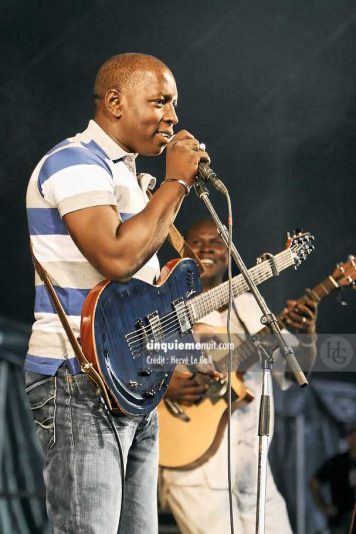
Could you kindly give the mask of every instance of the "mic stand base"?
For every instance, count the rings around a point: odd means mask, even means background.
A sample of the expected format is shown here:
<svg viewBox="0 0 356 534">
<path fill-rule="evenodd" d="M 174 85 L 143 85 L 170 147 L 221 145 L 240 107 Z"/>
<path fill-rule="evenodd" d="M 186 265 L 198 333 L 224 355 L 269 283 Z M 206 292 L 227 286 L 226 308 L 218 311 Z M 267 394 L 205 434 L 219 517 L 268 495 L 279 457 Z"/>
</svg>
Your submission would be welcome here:
<svg viewBox="0 0 356 534">
<path fill-rule="evenodd" d="M 270 398 L 271 374 L 273 358 L 266 350 L 262 343 L 256 342 L 257 349 L 260 358 L 262 371 L 262 387 L 260 401 L 258 434 L 259 438 L 258 461 L 257 489 L 256 510 L 256 523 L 255 534 L 265 534 L 265 511 L 266 495 L 267 473 L 268 451 L 270 428 L 270 410 L 271 402 Z"/>
</svg>

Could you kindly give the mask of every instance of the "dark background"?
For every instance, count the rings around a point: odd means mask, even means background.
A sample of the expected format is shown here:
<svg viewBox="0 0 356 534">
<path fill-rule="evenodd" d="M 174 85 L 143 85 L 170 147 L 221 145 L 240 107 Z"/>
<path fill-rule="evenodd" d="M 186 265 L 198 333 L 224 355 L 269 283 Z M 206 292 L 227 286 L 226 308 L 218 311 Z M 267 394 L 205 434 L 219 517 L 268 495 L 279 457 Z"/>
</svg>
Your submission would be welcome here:
<svg viewBox="0 0 356 534">
<path fill-rule="evenodd" d="M 2 238 L 1 287 L 1 316 L 28 323 L 32 320 L 33 293 L 33 272 L 29 255 L 25 208 L 25 189 L 34 166 L 49 148 L 64 138 L 84 129 L 93 112 L 92 85 L 96 70 L 107 57 L 125 51 L 139 51 L 154 54 L 167 63 L 175 75 L 179 91 L 179 127 L 188 129 L 207 144 L 214 168 L 230 188 L 235 219 L 234 240 L 247 264 L 251 266 L 262 251 L 278 252 L 283 248 L 286 231 L 299 226 L 311 231 L 316 236 L 316 251 L 297 272 L 290 270 L 263 286 L 262 291 L 273 310 L 278 312 L 286 298 L 301 296 L 305 287 L 315 285 L 331 272 L 336 262 L 355 252 L 355 172 L 356 6 L 353 0 L 288 0 L 150 1 L 85 0 L 67 1 L 3 0 L 1 7 L 0 48 L 2 52 L 1 92 L 1 192 L 0 221 Z M 332 296 L 320 308 L 318 328 L 324 332 L 355 332 L 356 292 L 349 289 L 344 292 L 350 306 L 342 308 Z M 207 212 L 192 193 L 185 202 L 177 224 L 183 229 L 193 220 Z M 137 167 L 161 178 L 164 174 L 164 156 L 160 158 L 141 158 Z M 212 191 L 211 198 L 224 218 L 226 214 L 222 197 Z"/>
<path fill-rule="evenodd" d="M 356 252 L 355 236 L 356 92 L 356 5 L 354 0 L 84 0 L 2 0 L 0 7 L 0 48 L 1 52 L 0 87 L 0 227 L 2 239 L 0 271 L 0 374 L 6 383 L 7 366 L 11 364 L 18 381 L 8 379 L 7 409 L 13 416 L 2 415 L 7 447 L 0 470 L 9 475 L 11 494 L 1 520 L 11 518 L 15 525 L 21 519 L 20 502 L 28 524 L 46 522 L 38 450 L 25 419 L 31 420 L 23 400 L 22 367 L 28 329 L 24 325 L 32 322 L 33 296 L 33 272 L 29 252 L 24 196 L 30 174 L 41 157 L 57 142 L 84 129 L 93 112 L 92 87 L 96 71 L 105 59 L 120 52 L 139 51 L 154 54 L 169 65 L 176 77 L 179 93 L 179 127 L 186 128 L 207 144 L 213 167 L 229 187 L 234 209 L 234 240 L 249 267 L 263 251 L 280 252 L 286 231 L 299 226 L 311 231 L 316 237 L 316 251 L 296 273 L 290 269 L 260 288 L 274 311 L 279 311 L 287 297 L 297 297 L 330 274 L 337 262 Z M 324 389 L 331 394 L 329 404 L 322 402 L 314 379 L 303 398 L 305 423 L 305 507 L 309 533 L 316 530 L 309 525 L 316 520 L 306 482 L 323 458 L 337 452 L 338 427 L 354 412 L 350 384 L 322 380 Z M 291 519 L 295 522 L 297 496 L 293 485 L 297 477 L 294 445 L 300 429 L 293 417 L 299 410 L 292 388 L 282 397 L 286 407 L 291 396 L 291 409 L 282 409 L 276 401 L 276 435 L 271 450 L 276 481 L 286 497 Z M 355 333 L 356 317 L 356 292 L 349 289 L 343 293 L 350 306 L 340 306 L 333 293 L 319 308 L 318 331 L 328 333 Z M 16 491 L 23 495 L 22 473 L 17 486 L 14 480 L 19 459 L 27 460 L 24 449 L 34 456 L 28 467 L 36 475 L 26 490 L 40 498 L 29 501 L 17 500 Z M 205 207 L 191 193 L 178 218 L 178 226 L 183 229 L 196 218 L 206 215 Z M 137 168 L 164 177 L 164 157 L 139 159 Z M 227 217 L 222 197 L 212 191 L 211 198 L 223 218 Z M 354 380 L 354 374 L 334 373 L 333 379 Z M 18 360 L 6 348 L 6 331 Z M 38 524 L 31 532 L 50 532 Z M 14 337 L 23 341 L 14 346 Z M 27 502 L 33 505 L 32 517 Z M 166 248 L 161 257 L 167 258 Z"/>
</svg>

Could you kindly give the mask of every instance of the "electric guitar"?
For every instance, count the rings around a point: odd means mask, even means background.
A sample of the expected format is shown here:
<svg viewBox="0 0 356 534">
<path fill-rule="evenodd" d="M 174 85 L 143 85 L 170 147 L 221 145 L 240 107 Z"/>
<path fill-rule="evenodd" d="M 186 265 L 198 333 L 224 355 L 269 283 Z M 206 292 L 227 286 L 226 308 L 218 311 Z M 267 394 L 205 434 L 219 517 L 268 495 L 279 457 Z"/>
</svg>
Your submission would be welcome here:
<svg viewBox="0 0 356 534">
<path fill-rule="evenodd" d="M 159 462 L 162 467 L 178 469 L 191 469 L 207 461 L 216 451 L 221 441 L 227 420 L 227 380 L 213 381 L 209 376 L 197 375 L 200 382 L 209 384 L 209 388 L 200 401 L 189 406 L 184 406 L 165 397 L 158 407 L 160 434 L 160 457 Z M 331 274 L 321 282 L 311 289 L 307 289 L 305 296 L 319 302 L 333 291 L 341 287 L 351 285 L 355 289 L 356 271 L 356 264 L 352 255 L 345 263 L 339 263 Z M 232 368 L 245 370 L 254 363 L 258 361 L 255 345 L 250 339 L 242 337 L 238 340 L 234 337 L 235 347 L 233 353 Z M 254 399 L 254 395 L 244 384 L 242 378 L 243 373 L 239 372 L 232 373 L 232 411 L 238 409 L 250 402 Z M 219 372 L 227 372 L 228 354 L 214 365 Z M 253 337 L 258 337 L 265 341 L 264 337 L 269 331 L 266 327 Z M 278 321 L 283 324 L 283 313 L 277 316 Z M 218 335 L 223 330 L 216 328 L 215 331 Z"/>
<path fill-rule="evenodd" d="M 184 363 L 193 364 L 200 362 L 200 351 L 196 349 L 191 329 L 193 324 L 212 311 L 228 303 L 228 281 L 206 292 L 201 293 L 198 267 L 192 259 L 172 260 L 167 264 L 169 276 L 157 286 L 133 278 L 129 283 L 117 283 L 106 280 L 96 285 L 85 299 L 82 311 L 80 339 L 83 351 L 89 363 L 102 378 L 115 405 L 124 413 L 134 415 L 146 415 L 156 407 L 165 394 L 175 365 L 184 357 Z M 252 268 L 248 271 L 257 285 L 279 272 L 291 266 L 298 267 L 314 248 L 311 242 L 314 238 L 308 233 L 299 233 L 288 237 L 286 250 Z M 248 287 L 241 274 L 233 278 L 233 295 L 238 296 L 248 291 Z"/>
</svg>

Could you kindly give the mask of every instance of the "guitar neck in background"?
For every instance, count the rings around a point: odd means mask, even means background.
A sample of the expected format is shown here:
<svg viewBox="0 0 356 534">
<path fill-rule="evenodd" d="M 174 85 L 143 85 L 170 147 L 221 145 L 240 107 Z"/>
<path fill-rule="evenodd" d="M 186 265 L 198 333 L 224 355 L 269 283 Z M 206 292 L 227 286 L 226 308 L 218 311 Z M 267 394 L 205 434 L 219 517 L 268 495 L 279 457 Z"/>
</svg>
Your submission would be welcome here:
<svg viewBox="0 0 356 534">
<path fill-rule="evenodd" d="M 234 349 L 232 366 L 234 371 L 243 365 L 243 371 L 245 371 L 255 363 L 258 361 L 258 358 L 255 345 L 250 339 L 243 339 L 239 336 L 242 342 Z M 311 297 L 315 302 L 319 303 L 334 290 L 339 288 L 338 284 L 330 274 L 328 277 L 311 289 L 307 289 L 307 294 L 302 298 Z M 218 363 L 217 367 L 220 372 L 227 372 L 228 367 L 227 356 Z M 263 337 L 270 332 L 267 326 L 254 335 L 263 341 Z M 277 315 L 277 320 L 281 323 L 282 312 Z M 282 323 L 280 327 L 284 327 Z"/>
<path fill-rule="evenodd" d="M 332 292 L 340 287 L 333 277 L 330 274 L 328 277 L 311 289 L 307 289 L 305 297 L 308 297 L 318 303 Z"/>
</svg>

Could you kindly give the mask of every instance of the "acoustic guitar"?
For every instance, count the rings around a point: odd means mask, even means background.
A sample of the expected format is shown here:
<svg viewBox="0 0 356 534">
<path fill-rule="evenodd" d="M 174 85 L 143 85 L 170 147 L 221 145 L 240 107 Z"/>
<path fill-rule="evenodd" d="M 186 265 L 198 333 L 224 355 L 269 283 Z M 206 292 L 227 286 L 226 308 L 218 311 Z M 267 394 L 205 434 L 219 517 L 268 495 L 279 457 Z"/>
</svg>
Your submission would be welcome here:
<svg viewBox="0 0 356 534">
<path fill-rule="evenodd" d="M 201 401 L 190 406 L 184 406 L 167 398 L 159 404 L 158 409 L 160 432 L 160 458 L 159 462 L 162 467 L 178 469 L 191 469 L 207 461 L 216 451 L 221 441 L 227 420 L 227 380 L 217 382 L 208 377 L 201 376 L 199 381 L 211 383 L 209 388 Z M 319 302 L 333 291 L 345 286 L 351 285 L 355 289 L 356 271 L 356 264 L 353 256 L 349 256 L 349 260 L 344 263 L 338 263 L 333 271 L 327 278 L 311 289 L 307 289 L 305 296 Z M 255 346 L 252 340 L 240 338 L 239 343 L 233 351 L 233 368 L 241 367 L 242 362 L 244 371 L 249 366 L 258 361 Z M 232 373 L 232 411 L 238 409 L 255 399 L 253 393 L 244 385 L 241 372 Z M 226 372 L 228 354 L 216 364 L 217 371 Z M 265 327 L 256 336 L 262 339 L 268 331 Z M 283 324 L 283 314 L 276 316 Z M 220 333 L 218 328 L 215 333 Z"/>
</svg>

